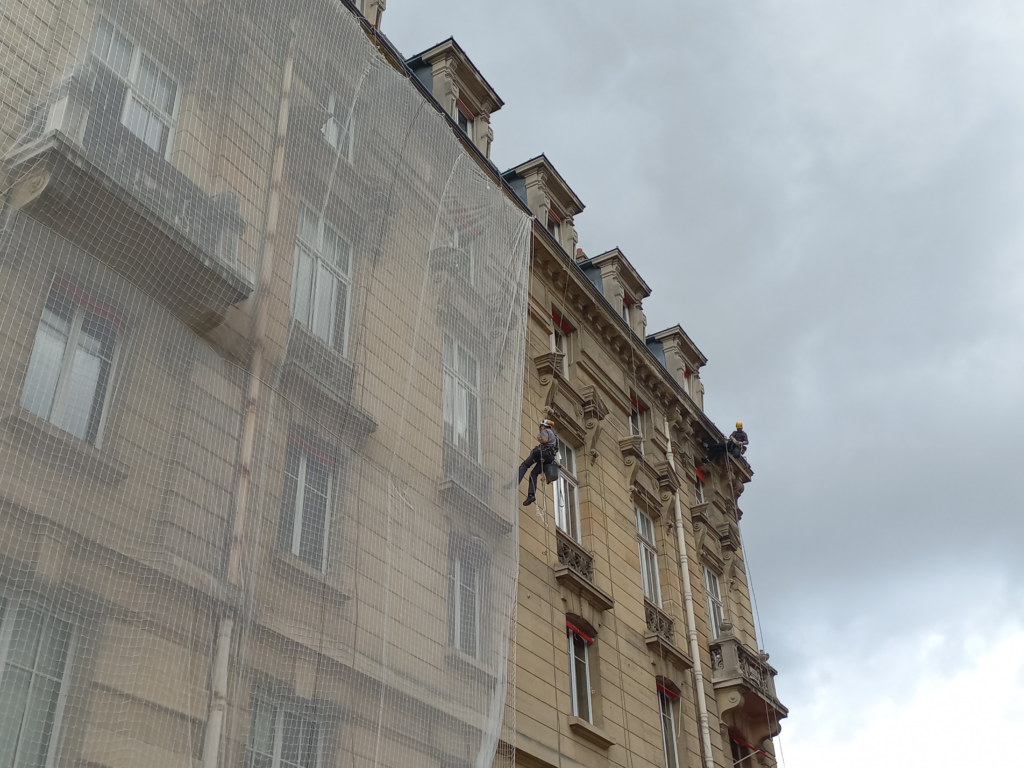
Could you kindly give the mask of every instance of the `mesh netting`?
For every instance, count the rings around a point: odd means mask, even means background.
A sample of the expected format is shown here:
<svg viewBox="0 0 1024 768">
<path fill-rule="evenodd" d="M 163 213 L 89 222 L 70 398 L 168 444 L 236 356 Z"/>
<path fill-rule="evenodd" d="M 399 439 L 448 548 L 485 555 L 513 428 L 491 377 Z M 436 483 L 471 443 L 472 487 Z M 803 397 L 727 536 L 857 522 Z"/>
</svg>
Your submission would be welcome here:
<svg viewBox="0 0 1024 768">
<path fill-rule="evenodd" d="M 371 44 L 353 13 L 337 2 L 3 0 L 0 17 L 0 768 L 11 766 L 483 766 L 512 763 L 513 718 L 510 649 L 518 555 L 515 491 L 529 250 L 529 222 L 467 153 L 449 124 Z"/>
</svg>

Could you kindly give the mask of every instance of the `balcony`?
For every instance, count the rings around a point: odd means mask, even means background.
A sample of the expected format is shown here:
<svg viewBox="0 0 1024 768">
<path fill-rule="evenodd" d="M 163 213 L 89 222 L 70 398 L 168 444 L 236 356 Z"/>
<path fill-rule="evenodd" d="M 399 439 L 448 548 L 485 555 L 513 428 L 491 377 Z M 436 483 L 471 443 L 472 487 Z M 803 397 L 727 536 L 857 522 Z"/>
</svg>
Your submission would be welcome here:
<svg viewBox="0 0 1024 768">
<path fill-rule="evenodd" d="M 649 649 L 659 657 L 666 658 L 683 669 L 692 668 L 693 664 L 689 656 L 677 647 L 675 643 L 675 634 L 674 621 L 664 610 L 645 599 L 645 610 L 647 631 L 645 637 L 645 641 Z"/>
<path fill-rule="evenodd" d="M 595 585 L 593 555 L 559 529 L 556 531 L 558 564 L 555 568 L 555 576 L 557 581 L 583 597 L 598 611 L 609 610 L 614 604 L 613 597 Z"/>
<path fill-rule="evenodd" d="M 229 306 L 251 295 L 253 282 L 238 260 L 239 241 L 245 229 L 235 193 L 209 194 L 120 123 L 120 106 L 124 104 L 127 86 L 101 64 L 91 61 L 75 68 L 41 97 L 29 113 L 26 133 L 0 163 L 10 189 L 10 204 L 125 276 L 199 333 L 207 333 L 222 322 Z"/>
<path fill-rule="evenodd" d="M 774 683 L 776 670 L 767 663 L 768 654 L 748 650 L 732 632 L 732 625 L 726 621 L 722 626 L 722 634 L 710 646 L 712 665 L 712 679 L 721 714 L 734 709 L 742 711 L 756 730 L 751 734 L 759 743 L 769 737 L 777 735 L 781 729 L 780 720 L 788 716 L 788 711 L 777 698 Z"/>
<path fill-rule="evenodd" d="M 323 341 L 302 324 L 293 319 L 290 325 L 289 338 L 283 373 L 290 385 L 308 397 L 314 409 L 324 417 L 332 419 L 342 433 L 353 438 L 357 445 L 376 430 L 378 424 L 372 415 L 357 405 L 354 398 L 354 387 L 356 375 L 356 365 L 350 359 L 346 358 L 337 350 Z"/>
</svg>

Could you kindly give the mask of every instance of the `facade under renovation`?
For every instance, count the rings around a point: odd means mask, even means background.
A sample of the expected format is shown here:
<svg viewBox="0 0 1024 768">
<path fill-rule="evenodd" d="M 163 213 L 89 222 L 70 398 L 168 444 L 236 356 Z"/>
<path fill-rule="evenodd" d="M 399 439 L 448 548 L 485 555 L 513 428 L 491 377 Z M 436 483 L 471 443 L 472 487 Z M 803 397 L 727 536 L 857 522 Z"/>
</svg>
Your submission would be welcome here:
<svg viewBox="0 0 1024 768">
<path fill-rule="evenodd" d="M 543 154 L 501 174 L 490 161 L 490 115 L 504 103 L 453 39 L 405 60 L 378 31 L 384 0 L 185 0 L 5 0 L 0 15 L 0 767 L 254 768 L 775 765 L 771 738 L 785 715 L 754 629 L 739 529 L 738 497 L 752 472 L 743 458 L 701 464 L 702 444 L 724 439 L 702 412 L 701 353 L 680 327 L 648 334 L 642 309 L 650 288 L 617 248 L 589 259 L 577 250 L 574 220 L 584 205 Z M 522 507 L 513 474 L 546 417 L 561 437 L 559 479 L 541 485 L 536 505 Z"/>
</svg>

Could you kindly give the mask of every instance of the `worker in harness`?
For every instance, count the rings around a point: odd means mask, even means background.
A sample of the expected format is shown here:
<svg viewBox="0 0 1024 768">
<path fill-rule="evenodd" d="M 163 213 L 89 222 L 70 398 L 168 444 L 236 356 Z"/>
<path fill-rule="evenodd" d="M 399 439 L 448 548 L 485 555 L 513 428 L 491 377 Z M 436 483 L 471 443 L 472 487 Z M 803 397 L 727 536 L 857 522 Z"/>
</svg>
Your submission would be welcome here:
<svg viewBox="0 0 1024 768">
<path fill-rule="evenodd" d="M 535 502 L 537 478 L 544 469 L 544 465 L 554 463 L 559 441 L 553 429 L 553 421 L 544 418 L 539 424 L 538 444 L 520 466 L 519 471 L 518 482 L 520 483 L 532 465 L 534 468 L 530 475 L 527 496 L 522 506 L 529 506 Z"/>
<path fill-rule="evenodd" d="M 735 458 L 738 458 L 746 452 L 749 441 L 746 433 L 743 429 L 743 422 L 737 421 L 735 430 L 729 437 L 726 442 L 710 444 L 704 443 L 704 447 L 708 450 L 707 456 L 703 459 L 704 463 L 710 463 L 727 452 Z"/>
</svg>

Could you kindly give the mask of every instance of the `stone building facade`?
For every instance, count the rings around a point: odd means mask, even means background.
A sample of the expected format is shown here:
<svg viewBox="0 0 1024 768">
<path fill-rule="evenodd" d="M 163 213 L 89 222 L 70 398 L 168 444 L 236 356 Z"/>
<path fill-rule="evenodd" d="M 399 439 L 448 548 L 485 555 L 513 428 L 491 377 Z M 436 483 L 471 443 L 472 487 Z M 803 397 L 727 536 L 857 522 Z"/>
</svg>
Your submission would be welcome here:
<svg viewBox="0 0 1024 768">
<path fill-rule="evenodd" d="M 725 440 L 704 413 L 700 370 L 707 360 L 680 326 L 650 334 L 642 307 L 652 290 L 618 248 L 588 258 L 576 246 L 575 218 L 584 205 L 543 154 L 506 172 L 505 178 L 534 214 L 532 262 L 521 453 L 535 446 L 538 421 L 552 418 L 561 441 L 559 479 L 519 514 L 520 566 L 516 644 L 516 761 L 529 768 L 580 766 L 775 766 L 771 741 L 787 712 L 775 695 L 774 670 L 758 647 L 739 531 L 739 497 L 753 473 L 744 458 L 704 463 L 704 444 Z"/>
<path fill-rule="evenodd" d="M 701 354 L 679 327 L 648 335 L 642 305 L 651 290 L 619 250 L 578 258 L 574 220 L 584 205 L 543 155 L 500 175 L 490 162 L 491 116 L 503 103 L 454 39 L 405 60 L 378 34 L 384 1 L 287 3 L 9 0 L 0 5 L 0 737 L 0 766 L 433 766 L 560 765 L 725 765 L 744 756 L 771 765 L 769 736 L 785 714 L 756 643 L 739 540 L 737 496 L 751 473 L 745 462 L 699 469 L 699 443 L 722 436 L 702 413 Z M 564 441 L 562 479 L 524 510 L 506 480 L 544 415 L 553 418 Z"/>
</svg>

